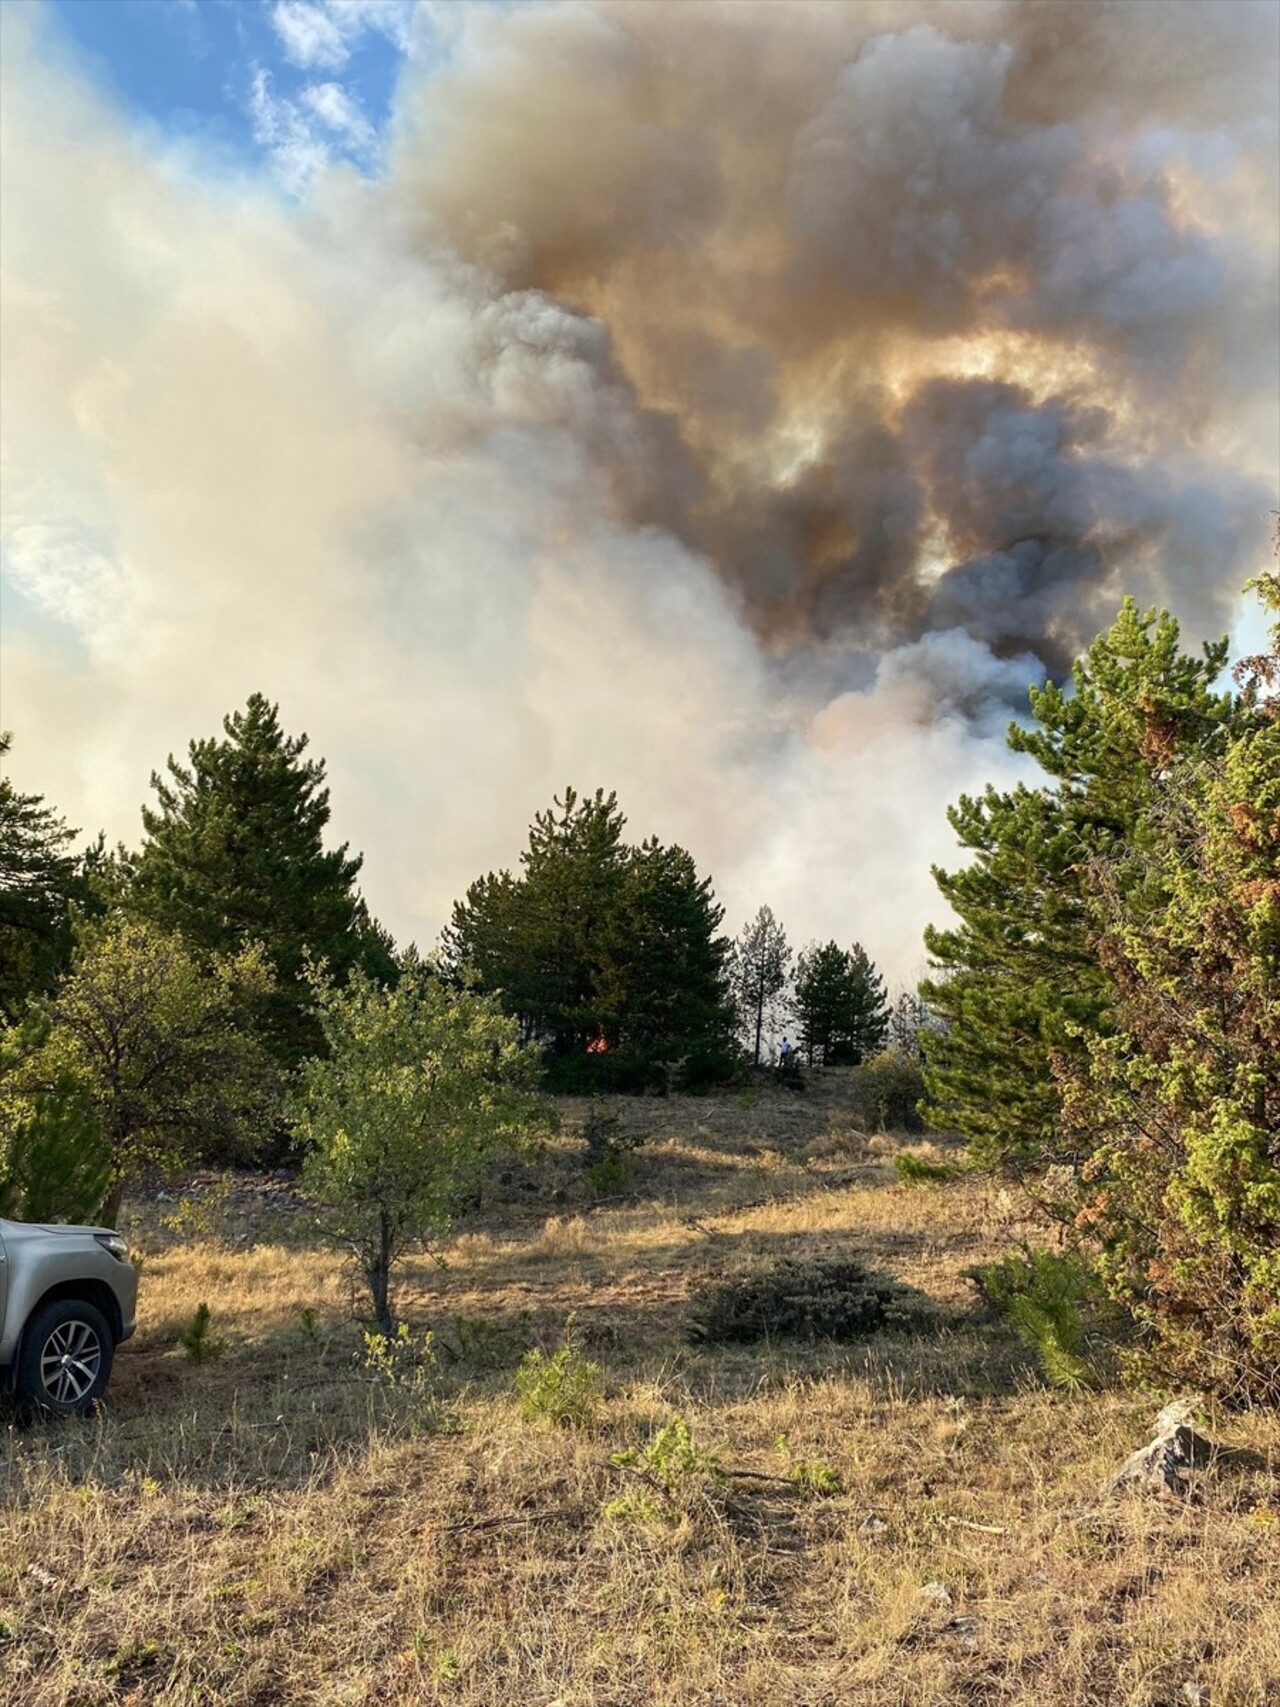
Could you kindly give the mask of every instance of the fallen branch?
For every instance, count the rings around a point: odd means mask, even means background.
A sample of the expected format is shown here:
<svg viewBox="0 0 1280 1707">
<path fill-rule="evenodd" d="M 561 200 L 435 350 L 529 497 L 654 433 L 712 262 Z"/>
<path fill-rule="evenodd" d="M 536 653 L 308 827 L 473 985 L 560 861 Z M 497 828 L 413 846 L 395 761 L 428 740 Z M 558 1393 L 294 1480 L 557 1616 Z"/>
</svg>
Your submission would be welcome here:
<svg viewBox="0 0 1280 1707">
<path fill-rule="evenodd" d="M 476 1519 L 465 1520 L 440 1526 L 442 1533 L 470 1532 L 497 1527 L 526 1525 L 562 1517 L 579 1516 L 579 1508 L 555 1508 L 527 1513 L 511 1513 Z"/>
</svg>

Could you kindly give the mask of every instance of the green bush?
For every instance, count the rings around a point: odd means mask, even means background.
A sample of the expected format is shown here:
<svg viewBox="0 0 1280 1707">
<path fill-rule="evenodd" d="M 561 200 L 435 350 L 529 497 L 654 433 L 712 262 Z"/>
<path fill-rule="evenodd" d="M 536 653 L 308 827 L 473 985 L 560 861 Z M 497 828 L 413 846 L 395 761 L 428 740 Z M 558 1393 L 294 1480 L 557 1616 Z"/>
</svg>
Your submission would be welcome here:
<svg viewBox="0 0 1280 1707">
<path fill-rule="evenodd" d="M 524 1356 L 516 1375 L 515 1386 L 521 1414 L 528 1420 L 544 1422 L 558 1427 L 586 1427 L 594 1420 L 602 1394 L 602 1372 L 600 1366 L 584 1357 L 571 1342 L 566 1342 L 553 1355 L 535 1347 Z"/>
<path fill-rule="evenodd" d="M 922 1185 L 951 1183 L 963 1176 L 965 1169 L 958 1163 L 934 1162 L 925 1157 L 904 1151 L 894 1158 L 894 1166 L 901 1182 L 911 1185 Z"/>
<path fill-rule="evenodd" d="M 925 1093 L 921 1062 L 900 1047 L 892 1047 L 881 1052 L 855 1071 L 852 1090 L 868 1128 L 896 1129 L 912 1132 L 925 1130 L 925 1123 L 919 1112 L 919 1105 Z"/>
<path fill-rule="evenodd" d="M 644 1448 L 615 1452 L 609 1457 L 611 1466 L 634 1475 L 638 1484 L 604 1506 L 604 1517 L 621 1522 L 648 1522 L 661 1514 L 647 1494 L 654 1493 L 662 1500 L 662 1514 L 669 1519 L 692 1514 L 705 1507 L 724 1482 L 724 1473 L 716 1455 L 696 1444 L 686 1419 L 677 1414 L 661 1427 Z"/>
<path fill-rule="evenodd" d="M 110 1153 L 102 1139 L 100 1125 L 86 1093 L 72 1074 L 63 1072 L 47 1087 L 23 1094 L 0 1094 L 0 1215 L 35 1223 L 61 1221 L 84 1223 L 96 1221 L 110 1178 Z"/>
<path fill-rule="evenodd" d="M 630 1180 L 629 1153 L 647 1141 L 648 1134 L 628 1129 L 617 1114 L 606 1113 L 594 1104 L 583 1129 L 586 1146 L 584 1174 L 594 1193 L 602 1197 L 620 1194 L 626 1190 Z"/>
<path fill-rule="evenodd" d="M 759 1267 L 704 1287 L 692 1296 L 687 1319 L 688 1337 L 699 1343 L 746 1343 L 777 1336 L 855 1340 L 874 1333 L 917 1326 L 921 1318 L 920 1300 L 891 1276 L 870 1270 L 856 1259 L 823 1260 L 784 1258 L 766 1267 Z"/>
<path fill-rule="evenodd" d="M 630 1168 L 625 1156 L 616 1153 L 603 1156 L 594 1162 L 589 1162 L 584 1169 L 584 1175 L 593 1193 L 598 1197 L 604 1198 L 616 1196 L 625 1192 L 630 1182 Z"/>
<path fill-rule="evenodd" d="M 1040 1369 L 1049 1384 L 1072 1392 L 1097 1386 L 1110 1377 L 1114 1345 L 1123 1332 L 1124 1314 L 1108 1301 L 1098 1276 L 1077 1253 L 1028 1250 L 966 1271 L 986 1304 L 1013 1325 L 1021 1338 L 1034 1350 Z"/>
<path fill-rule="evenodd" d="M 363 1331 L 363 1368 L 381 1384 L 423 1395 L 434 1387 L 437 1365 L 433 1335 L 428 1330 L 415 1337 L 408 1324 L 401 1321 L 391 1335 L 377 1330 Z"/>
</svg>

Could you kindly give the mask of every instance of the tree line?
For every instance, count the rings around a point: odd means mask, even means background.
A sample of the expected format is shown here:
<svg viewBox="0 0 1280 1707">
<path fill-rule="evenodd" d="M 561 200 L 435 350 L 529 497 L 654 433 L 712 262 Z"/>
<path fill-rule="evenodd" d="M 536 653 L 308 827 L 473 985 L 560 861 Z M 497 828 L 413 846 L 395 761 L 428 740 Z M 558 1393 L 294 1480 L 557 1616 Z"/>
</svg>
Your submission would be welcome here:
<svg viewBox="0 0 1280 1707">
<path fill-rule="evenodd" d="M 960 799 L 949 815 L 967 863 L 934 874 L 954 919 L 927 932 L 931 978 L 890 1007 L 881 977 L 860 945 L 810 944 L 796 956 L 767 906 L 731 942 L 709 882 L 680 847 L 629 842 L 615 796 L 566 792 L 534 820 L 518 869 L 479 877 L 455 908 L 438 959 L 398 952 L 359 896 L 359 857 L 323 846 L 329 813 L 324 771 L 261 695 L 155 782 L 141 849 L 71 853 L 72 834 L 42 799 L 0 786 L 0 1209 L 37 1219 L 116 1210 L 129 1179 L 201 1151 L 232 1158 L 304 1149 L 314 1189 L 347 1218 L 384 1326 L 387 1273 L 407 1240 L 446 1223 L 459 1188 L 494 1143 L 521 1142 L 548 1118 L 537 1090 L 701 1086 L 768 1059 L 780 1028 L 794 1025 L 798 1053 L 813 1064 L 860 1063 L 887 1086 L 881 1106 L 905 1125 L 923 1082 L 928 1120 L 967 1140 L 968 1168 L 1015 1180 L 1073 1255 L 1080 1309 L 1105 1299 L 1135 1367 L 1237 1400 L 1280 1400 L 1280 576 L 1255 583 L 1274 619 L 1270 649 L 1226 674 L 1226 642 L 1186 654 L 1174 619 L 1127 603 L 1062 684 L 1031 691 L 1029 719 L 1011 726 L 1008 744 L 1039 766 L 1040 781 Z M 1068 1321 L 1062 1294 L 1024 1301 L 1046 1332 Z"/>
<path fill-rule="evenodd" d="M 883 983 L 862 949 L 815 948 L 801 955 L 793 993 L 785 939 L 767 907 L 735 943 L 721 932 L 723 910 L 687 850 L 651 839 L 631 844 L 615 794 L 566 792 L 533 821 L 518 869 L 480 876 L 456 905 L 436 956 L 397 951 L 359 892 L 360 856 L 324 845 L 330 808 L 324 764 L 281 728 L 277 707 L 257 694 L 212 738 L 192 741 L 185 764 L 171 757 L 142 813 L 144 837 L 137 851 L 97 844 L 73 858 L 72 833 L 41 799 L 0 784 L 0 1210 L 45 1219 L 81 1215 L 114 1222 L 129 1180 L 198 1157 L 235 1162 L 296 1157 L 315 1128 L 315 1111 L 298 1092 L 333 1055 L 332 1033 L 351 1035 L 340 1009 L 392 1012 L 402 983 L 423 1028 L 417 1047 L 429 1057 L 432 1034 L 464 1014 L 486 1036 L 500 1015 L 521 1058 L 520 1083 L 565 1091 L 700 1088 L 732 1078 L 745 1064 L 740 1039 L 752 1033 L 759 1063 L 762 1016 L 775 1017 L 785 996 L 810 1061 L 857 1061 L 884 1041 Z"/>
</svg>

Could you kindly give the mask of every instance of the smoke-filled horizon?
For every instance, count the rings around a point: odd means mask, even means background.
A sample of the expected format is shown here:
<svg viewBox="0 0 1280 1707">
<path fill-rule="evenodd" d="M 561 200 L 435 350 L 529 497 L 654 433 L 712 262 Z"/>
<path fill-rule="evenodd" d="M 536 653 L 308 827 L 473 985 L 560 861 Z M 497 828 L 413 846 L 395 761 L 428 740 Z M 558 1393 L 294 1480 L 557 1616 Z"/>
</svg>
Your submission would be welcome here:
<svg viewBox="0 0 1280 1707">
<path fill-rule="evenodd" d="M 1273 5 L 879 0 L 812 5 L 653 3 L 424 8 L 398 91 L 382 176 L 325 170 L 295 206 L 150 145 L 57 59 L 18 8 L 5 17 L 5 535 L 10 598 L 3 719 L 15 728 L 14 774 L 87 828 L 134 840 L 148 773 L 260 688 L 330 762 L 336 830 L 366 852 L 365 893 L 398 936 L 429 941 L 472 876 L 516 858 L 530 817 L 564 786 L 616 788 L 634 833 L 681 841 L 714 876 L 732 929 L 767 900 L 798 940 L 859 937 L 895 979 L 915 976 L 922 923 L 940 913 L 927 866 L 953 858 L 943 808 L 960 791 L 1017 774 L 1000 738 L 1031 682 L 1064 670 L 1127 594 L 1174 609 L 1193 642 L 1229 626 L 1241 582 L 1264 563 L 1277 478 L 1277 11 Z"/>
</svg>

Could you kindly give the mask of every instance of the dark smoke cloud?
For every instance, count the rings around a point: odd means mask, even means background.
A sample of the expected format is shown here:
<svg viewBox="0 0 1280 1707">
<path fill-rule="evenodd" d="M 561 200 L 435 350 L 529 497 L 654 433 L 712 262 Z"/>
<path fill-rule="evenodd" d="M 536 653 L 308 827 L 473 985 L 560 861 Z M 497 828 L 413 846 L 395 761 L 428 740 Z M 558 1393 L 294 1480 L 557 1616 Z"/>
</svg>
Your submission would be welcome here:
<svg viewBox="0 0 1280 1707">
<path fill-rule="evenodd" d="M 1219 624 L 1265 533 L 1266 489 L 1231 472 L 1218 438 L 1233 409 L 1256 409 L 1275 377 L 1274 175 L 1263 157 L 1274 132 L 1275 11 L 1268 4 L 1001 4 L 711 5 L 538 7 L 501 18 L 468 13 L 447 71 L 424 86 L 418 127 L 404 141 L 399 182 L 431 232 L 488 271 L 498 292 L 540 290 L 582 316 L 601 337 L 592 359 L 608 396 L 630 388 L 627 433 L 594 432 L 591 446 L 623 518 L 662 526 L 711 559 L 763 638 L 787 650 L 841 639 L 878 652 L 956 626 L 1004 657 L 1026 650 L 1060 671 L 1130 587 L 1172 601 L 1195 623 Z"/>
</svg>

